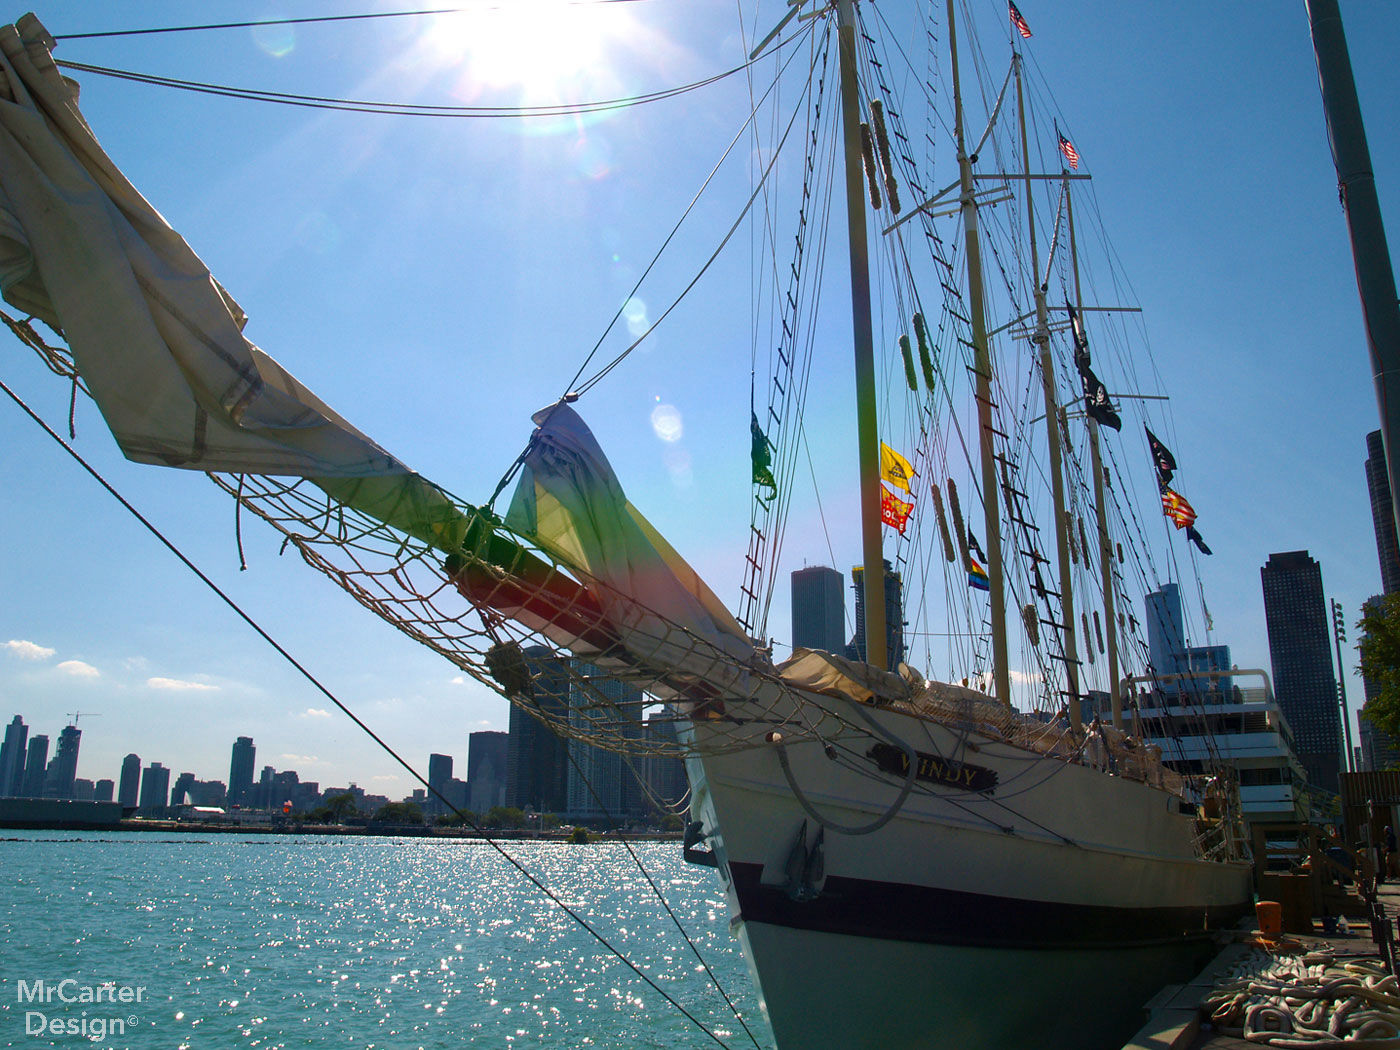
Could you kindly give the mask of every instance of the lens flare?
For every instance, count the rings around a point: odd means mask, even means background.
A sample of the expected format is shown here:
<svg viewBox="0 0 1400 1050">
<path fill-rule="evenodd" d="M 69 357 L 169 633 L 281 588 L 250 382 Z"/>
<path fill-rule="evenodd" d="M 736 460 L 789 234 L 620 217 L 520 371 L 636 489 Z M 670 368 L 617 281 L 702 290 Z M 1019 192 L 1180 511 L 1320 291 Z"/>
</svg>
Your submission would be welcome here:
<svg viewBox="0 0 1400 1050">
<path fill-rule="evenodd" d="M 650 419 L 653 430 L 659 439 L 668 443 L 676 443 L 683 437 L 683 424 L 681 414 L 674 406 L 667 404 L 658 404 L 651 413 Z"/>
</svg>

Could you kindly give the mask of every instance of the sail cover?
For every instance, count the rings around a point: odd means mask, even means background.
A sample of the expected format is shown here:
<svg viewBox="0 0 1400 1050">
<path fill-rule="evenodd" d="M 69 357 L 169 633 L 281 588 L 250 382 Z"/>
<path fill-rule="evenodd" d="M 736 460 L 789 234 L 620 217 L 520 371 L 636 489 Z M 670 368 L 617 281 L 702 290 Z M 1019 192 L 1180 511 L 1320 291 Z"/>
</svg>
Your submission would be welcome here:
<svg viewBox="0 0 1400 1050">
<path fill-rule="evenodd" d="M 694 673 L 713 681 L 717 673 L 731 689 L 744 667 L 757 667 L 755 644 L 699 576 L 628 501 L 606 457 L 581 417 L 565 403 L 556 403 L 531 417 L 537 425 L 505 523 L 510 529 L 532 538 L 543 550 L 602 586 L 593 588 L 607 620 L 633 656 L 654 667 Z"/>
</svg>

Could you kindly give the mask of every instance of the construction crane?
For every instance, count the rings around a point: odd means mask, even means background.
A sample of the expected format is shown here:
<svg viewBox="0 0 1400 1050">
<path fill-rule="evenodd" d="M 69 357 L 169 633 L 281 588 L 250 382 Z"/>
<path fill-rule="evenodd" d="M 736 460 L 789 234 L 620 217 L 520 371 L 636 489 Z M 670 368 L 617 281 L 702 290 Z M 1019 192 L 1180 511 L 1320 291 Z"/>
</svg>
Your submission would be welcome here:
<svg viewBox="0 0 1400 1050">
<path fill-rule="evenodd" d="M 90 718 L 93 717 L 101 717 L 101 713 L 96 713 L 76 711 L 71 713 L 66 713 L 66 717 L 70 719 L 71 724 L 76 725 L 79 719 L 85 715 Z"/>
</svg>

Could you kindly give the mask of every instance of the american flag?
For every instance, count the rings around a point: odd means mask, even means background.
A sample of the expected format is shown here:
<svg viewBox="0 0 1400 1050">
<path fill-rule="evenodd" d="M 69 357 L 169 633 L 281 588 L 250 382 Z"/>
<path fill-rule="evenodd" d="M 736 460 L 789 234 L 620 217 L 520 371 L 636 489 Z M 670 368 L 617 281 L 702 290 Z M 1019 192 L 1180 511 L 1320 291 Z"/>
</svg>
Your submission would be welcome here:
<svg viewBox="0 0 1400 1050">
<path fill-rule="evenodd" d="M 1162 490 L 1161 498 L 1164 513 L 1174 524 L 1179 529 L 1192 527 L 1197 518 L 1196 513 L 1186 499 L 1173 490 L 1166 488 Z"/>
<path fill-rule="evenodd" d="M 1072 169 L 1077 169 L 1079 161 L 1079 154 L 1071 142 L 1061 134 L 1057 134 L 1059 148 Z"/>
<path fill-rule="evenodd" d="M 1012 0 L 1008 0 L 1009 12 L 1011 21 L 1022 37 L 1027 39 L 1031 38 L 1032 33 L 1028 24 L 1017 8 L 1015 4 Z"/>
</svg>

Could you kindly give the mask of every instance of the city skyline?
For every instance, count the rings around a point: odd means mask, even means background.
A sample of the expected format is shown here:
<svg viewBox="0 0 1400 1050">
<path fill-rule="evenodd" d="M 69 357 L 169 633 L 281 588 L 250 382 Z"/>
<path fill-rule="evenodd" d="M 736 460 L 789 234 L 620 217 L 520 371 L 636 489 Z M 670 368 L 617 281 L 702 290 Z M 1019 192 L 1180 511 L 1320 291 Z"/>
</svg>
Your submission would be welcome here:
<svg viewBox="0 0 1400 1050">
<path fill-rule="evenodd" d="M 529 435 L 529 413 L 552 400 L 654 246 L 720 132 L 716 108 L 691 113 L 683 100 L 598 117 L 585 126 L 508 128 L 507 121 L 405 122 L 204 98 L 80 74 L 83 110 L 106 149 L 250 313 L 249 334 L 361 429 L 467 499 L 490 493 Z M 1270 551 L 1310 549 L 1353 626 L 1367 597 L 1380 592 L 1362 464 L 1377 414 L 1349 251 L 1302 8 L 1275 19 L 1233 7 L 1129 17 L 1097 0 L 1037 16 L 1027 66 L 1050 82 L 1147 320 L 1175 423 L 1162 431 L 1215 556 L 1196 560 L 1215 627 L 1242 666 L 1269 664 L 1257 571 Z M 90 748 L 108 770 L 150 738 L 172 737 L 196 769 L 216 770 L 239 732 L 278 743 L 275 761 L 328 782 L 360 770 L 390 794 L 407 792 L 410 781 L 312 685 L 289 669 L 14 409 L 0 415 L 9 512 L 0 526 L 5 549 L 27 552 L 0 567 L 0 699 L 48 724 L 81 705 L 114 722 Z M 327 687 L 402 753 L 420 755 L 429 739 L 509 726 L 507 701 L 363 611 L 280 549 L 280 537 L 242 521 L 203 478 L 129 464 L 116 453 L 97 413 L 79 398 L 76 447 Z M 738 596 L 745 548 L 717 526 L 747 522 L 749 405 L 693 364 L 732 346 L 685 312 L 658 332 L 661 347 L 618 370 L 591 420 L 636 505 L 729 603 Z M 367 83 L 360 55 L 382 55 L 382 27 L 296 28 L 278 49 L 254 32 L 61 42 L 60 58 L 204 79 L 437 103 L 454 96 L 461 62 L 431 51 L 432 21 L 400 27 L 408 82 Z M 706 4 L 647 6 L 645 31 L 618 34 L 607 64 L 624 82 L 570 84 L 572 98 L 606 87 L 656 88 L 731 67 L 740 49 Z M 1346 24 L 1384 212 L 1400 215 L 1400 145 L 1382 133 L 1397 111 L 1386 85 L 1399 28 L 1375 0 L 1346 4 Z M 845 575 L 860 558 L 848 527 L 833 514 L 830 541 L 814 516 L 794 521 L 786 544 L 792 565 L 824 559 Z M 6 382 L 65 434 L 70 388 L 18 351 L 7 358 Z M 41 14 L 56 35 L 112 28 L 92 4 L 55 0 Z M 1176 580 L 1194 609 L 1198 597 L 1185 546 L 1176 535 L 1155 584 Z M 464 286 L 458 245 L 499 244 L 500 263 Z M 419 326 L 384 343 L 382 301 L 412 303 Z M 469 357 L 482 396 L 465 412 L 460 384 L 442 381 Z M 133 22 L 182 22 L 182 5 L 151 2 Z M 663 405 L 685 426 L 662 437 L 650 421 Z M 1215 640 L 1198 614 L 1185 625 L 1192 646 Z M 1126 432 L 1112 454 L 1151 467 Z M 97 543 L 97 555 L 78 557 L 71 522 Z M 785 610 L 776 610 L 768 634 L 790 638 Z M 372 285 L 385 293 L 372 304 L 344 291 Z M 832 440 L 813 459 L 844 463 Z M 541 286 L 556 297 L 547 319 L 538 307 Z M 609 10 L 602 18 L 638 19 L 636 10 Z"/>
</svg>

